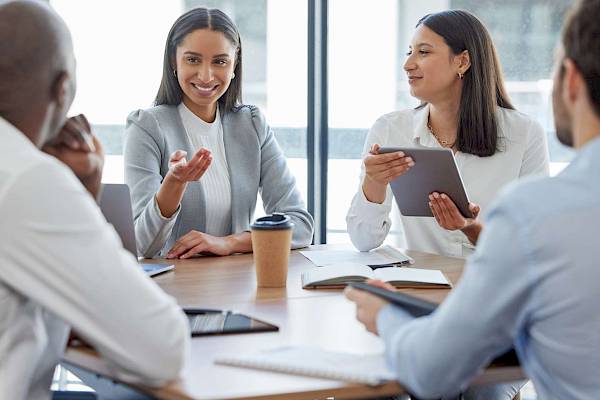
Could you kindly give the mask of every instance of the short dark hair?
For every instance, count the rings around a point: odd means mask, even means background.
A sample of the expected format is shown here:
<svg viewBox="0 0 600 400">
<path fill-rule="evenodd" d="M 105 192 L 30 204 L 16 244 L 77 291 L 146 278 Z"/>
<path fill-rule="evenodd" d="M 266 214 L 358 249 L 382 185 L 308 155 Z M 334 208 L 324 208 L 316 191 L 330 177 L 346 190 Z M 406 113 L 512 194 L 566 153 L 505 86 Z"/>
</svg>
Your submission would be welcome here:
<svg viewBox="0 0 600 400">
<path fill-rule="evenodd" d="M 228 40 L 237 48 L 236 59 L 234 70 L 235 77 L 226 91 L 217 102 L 228 112 L 242 103 L 242 48 L 241 39 L 237 28 L 232 20 L 224 13 L 218 9 L 196 8 L 187 12 L 178 18 L 170 29 L 166 40 L 164 56 L 162 80 L 155 101 L 155 105 L 179 105 L 183 98 L 183 92 L 174 73 L 176 66 L 176 50 L 186 36 L 194 30 L 205 29 L 223 33 Z"/>
<path fill-rule="evenodd" d="M 571 59 L 577 67 L 585 80 L 589 95 L 596 114 L 600 117 L 600 25 L 598 21 L 600 13 L 600 0 L 582 0 L 572 10 L 567 18 L 563 31 L 562 38 L 562 43 L 564 50 L 565 57 Z"/>
<path fill-rule="evenodd" d="M 469 54 L 471 66 L 465 73 L 462 93 L 460 103 L 457 134 L 457 147 L 459 151 L 483 157 L 492 156 L 498 149 L 498 130 L 495 112 L 497 107 L 515 109 L 510 101 L 504 86 L 502 72 L 495 47 L 489 33 L 481 21 L 471 13 L 461 10 L 449 10 L 441 12 L 429 14 L 420 19 L 416 27 L 424 25 L 442 37 L 455 56 L 466 50 Z"/>
</svg>

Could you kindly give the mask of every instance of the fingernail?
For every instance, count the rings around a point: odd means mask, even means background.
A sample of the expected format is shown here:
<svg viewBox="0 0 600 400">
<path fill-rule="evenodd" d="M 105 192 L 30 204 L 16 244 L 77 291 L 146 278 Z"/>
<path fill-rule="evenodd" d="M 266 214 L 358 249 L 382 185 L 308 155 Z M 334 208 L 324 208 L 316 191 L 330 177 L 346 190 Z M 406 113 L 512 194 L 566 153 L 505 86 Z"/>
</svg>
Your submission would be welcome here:
<svg viewBox="0 0 600 400">
<path fill-rule="evenodd" d="M 398 155 L 399 158 L 401 158 L 405 156 L 405 153 L 401 152 L 399 152 Z"/>
<path fill-rule="evenodd" d="M 435 193 L 433 194 L 434 198 L 437 198 L 435 199 L 439 198 L 439 194 L 438 193 Z"/>
<path fill-rule="evenodd" d="M 447 197 L 444 193 L 443 195 L 442 193 L 441 198 L 446 199 Z"/>
<path fill-rule="evenodd" d="M 412 161 L 408 163 L 408 167 L 409 166 L 411 167 L 415 165 L 414 162 L 413 163 Z"/>
</svg>

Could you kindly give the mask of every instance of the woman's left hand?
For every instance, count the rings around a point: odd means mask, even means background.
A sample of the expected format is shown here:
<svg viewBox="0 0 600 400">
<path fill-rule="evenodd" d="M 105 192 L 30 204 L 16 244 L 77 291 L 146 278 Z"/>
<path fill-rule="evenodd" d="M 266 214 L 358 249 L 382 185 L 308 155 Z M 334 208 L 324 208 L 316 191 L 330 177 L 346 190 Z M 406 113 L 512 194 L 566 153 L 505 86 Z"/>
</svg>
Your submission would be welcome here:
<svg viewBox="0 0 600 400">
<path fill-rule="evenodd" d="M 429 205 L 433 215 L 440 226 L 445 229 L 450 230 L 465 229 L 477 223 L 477 218 L 480 211 L 480 207 L 473 203 L 469 203 L 469 208 L 473 215 L 472 219 L 463 217 L 453 201 L 446 194 L 434 192 L 429 195 Z"/>
<path fill-rule="evenodd" d="M 228 237 L 217 237 L 209 235 L 205 233 L 192 230 L 185 235 L 178 239 L 174 245 L 169 251 L 166 258 L 171 259 L 176 258 L 185 259 L 200 253 L 208 253 L 216 255 L 224 256 L 232 254 L 232 244 Z"/>
</svg>

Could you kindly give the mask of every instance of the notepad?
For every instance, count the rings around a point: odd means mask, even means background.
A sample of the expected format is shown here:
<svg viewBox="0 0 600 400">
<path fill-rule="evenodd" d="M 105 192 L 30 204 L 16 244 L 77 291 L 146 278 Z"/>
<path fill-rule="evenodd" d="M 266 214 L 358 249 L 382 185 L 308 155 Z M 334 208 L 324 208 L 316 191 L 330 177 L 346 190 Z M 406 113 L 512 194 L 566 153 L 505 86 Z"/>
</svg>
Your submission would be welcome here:
<svg viewBox="0 0 600 400">
<path fill-rule="evenodd" d="M 370 354 L 366 355 L 331 352 L 316 348 L 292 346 L 274 349 L 253 354 L 236 354 L 219 356 L 214 359 L 215 364 L 257 369 L 299 375 L 337 380 L 374 386 L 394 379 L 393 373 L 387 368 L 383 354 Z"/>
<path fill-rule="evenodd" d="M 344 264 L 332 265 L 312 269 L 301 274 L 302 288 L 339 288 L 355 282 L 362 282 L 368 279 L 378 279 L 389 283 L 396 287 L 407 288 L 449 288 L 452 286 L 440 270 L 390 267 L 372 270 L 369 266 L 365 265 L 342 263 Z"/>
<path fill-rule="evenodd" d="M 385 245 L 368 252 L 361 252 L 354 250 L 322 250 L 300 251 L 302 255 L 310 260 L 314 264 L 318 266 L 325 266 L 333 264 L 346 263 L 351 263 L 368 265 L 374 269 L 377 268 L 401 265 L 405 265 L 414 263 L 413 259 L 394 247 Z"/>
</svg>

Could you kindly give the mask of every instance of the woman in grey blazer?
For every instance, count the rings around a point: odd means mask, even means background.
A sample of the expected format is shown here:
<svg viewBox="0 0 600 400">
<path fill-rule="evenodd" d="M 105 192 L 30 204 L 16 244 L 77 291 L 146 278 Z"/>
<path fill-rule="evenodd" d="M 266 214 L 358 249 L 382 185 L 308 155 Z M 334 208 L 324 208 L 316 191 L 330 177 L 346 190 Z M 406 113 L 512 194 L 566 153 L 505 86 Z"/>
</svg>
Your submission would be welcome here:
<svg viewBox="0 0 600 400">
<path fill-rule="evenodd" d="M 139 255 L 147 257 L 161 255 L 170 258 L 186 258 L 198 253 L 225 255 L 252 250 L 249 229 L 260 191 L 266 213 L 280 212 L 288 214 L 295 222 L 291 248 L 305 247 L 311 243 L 313 231 L 313 219 L 306 209 L 284 156 L 270 128 L 258 108 L 241 104 L 242 51 L 239 34 L 233 22 L 220 10 L 196 8 L 181 16 L 172 27 L 167 38 L 162 81 L 153 108 L 135 111 L 127 119 L 124 154 L 125 164 L 125 180 L 131 190 Z"/>
</svg>

